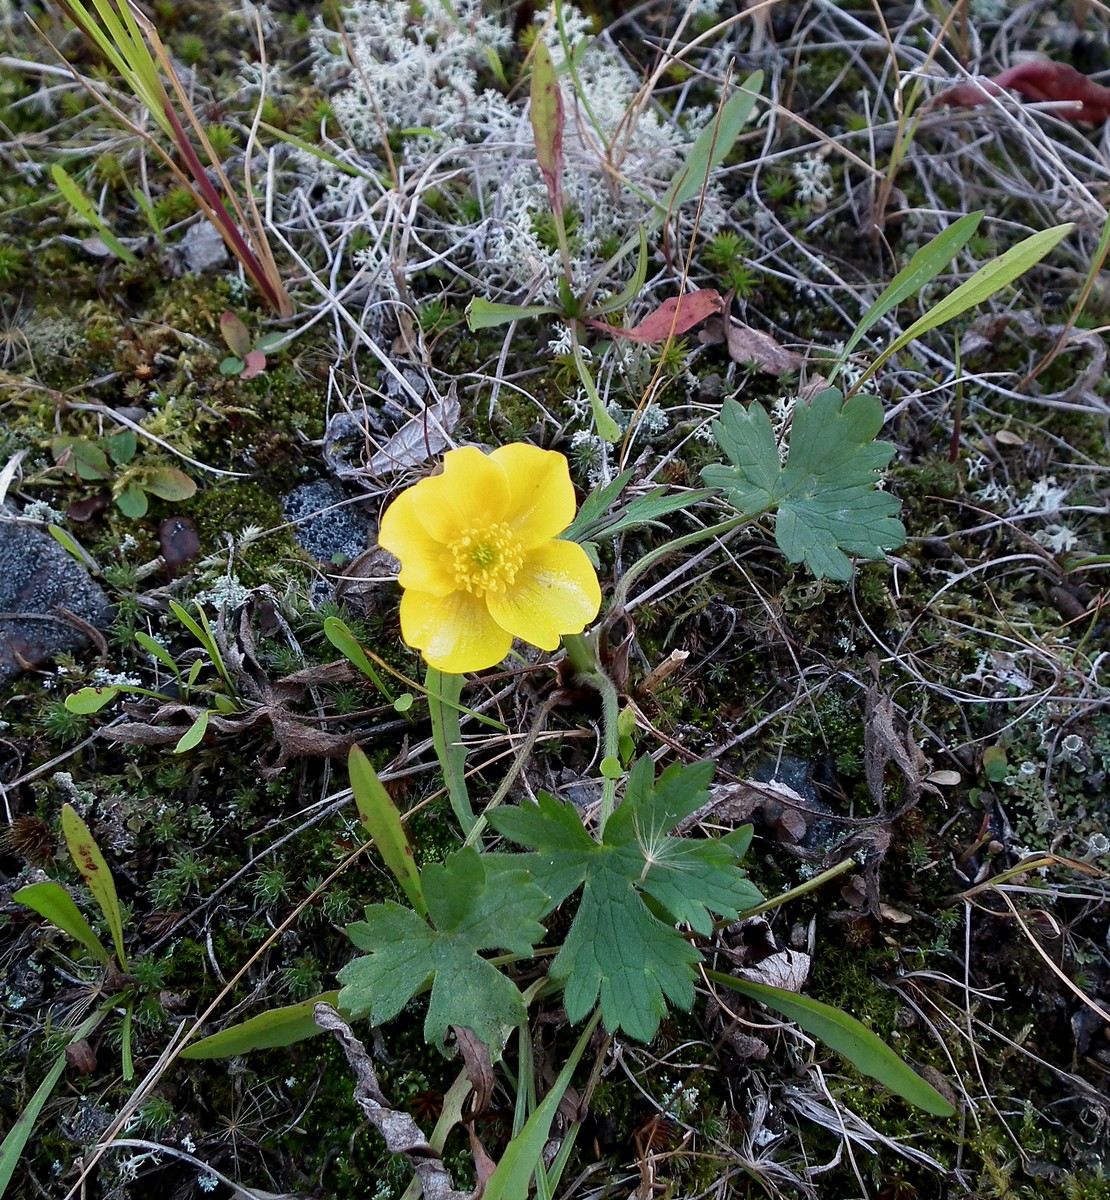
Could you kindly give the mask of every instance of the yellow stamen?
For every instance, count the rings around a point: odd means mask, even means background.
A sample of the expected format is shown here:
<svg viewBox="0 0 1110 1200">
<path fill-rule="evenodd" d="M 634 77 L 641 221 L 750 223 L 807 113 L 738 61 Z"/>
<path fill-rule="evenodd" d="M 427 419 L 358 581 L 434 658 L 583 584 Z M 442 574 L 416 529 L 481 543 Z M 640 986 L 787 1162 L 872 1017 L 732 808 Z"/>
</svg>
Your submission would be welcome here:
<svg viewBox="0 0 1110 1200">
<path fill-rule="evenodd" d="M 524 554 L 521 545 L 507 524 L 498 523 L 468 530 L 449 545 L 457 587 L 479 597 L 487 593 L 500 593 L 511 587 L 523 562 Z"/>
</svg>

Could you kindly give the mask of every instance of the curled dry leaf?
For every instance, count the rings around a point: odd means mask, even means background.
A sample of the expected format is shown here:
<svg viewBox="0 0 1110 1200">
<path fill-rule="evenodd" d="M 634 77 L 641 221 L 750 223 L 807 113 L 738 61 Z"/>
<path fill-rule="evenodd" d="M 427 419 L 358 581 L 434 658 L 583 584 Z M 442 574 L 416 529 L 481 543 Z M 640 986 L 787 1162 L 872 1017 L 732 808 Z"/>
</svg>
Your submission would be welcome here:
<svg viewBox="0 0 1110 1200">
<path fill-rule="evenodd" d="M 746 967 L 735 970 L 734 974 L 738 977 L 752 982 L 775 987 L 793 992 L 800 992 L 804 986 L 809 974 L 811 958 L 804 952 L 785 949 L 763 959 L 753 967 Z"/>
<path fill-rule="evenodd" d="M 637 325 L 629 329 L 620 328 L 599 320 L 590 319 L 585 322 L 589 327 L 613 337 L 645 344 L 666 342 L 669 338 L 682 336 L 696 325 L 720 312 L 722 303 L 719 293 L 714 289 L 703 289 L 691 293 L 669 298 Z"/>
<path fill-rule="evenodd" d="M 934 98 L 933 106 L 973 107 L 988 103 L 990 98 L 1001 94 L 1005 88 L 1018 92 L 1025 100 L 1033 102 L 1055 102 L 1061 105 L 1055 114 L 1068 120 L 1101 123 L 1110 115 L 1110 89 L 1096 83 L 1070 65 L 1047 60 L 1036 60 L 1022 63 L 992 77 L 958 85 L 942 92 Z"/>
<path fill-rule="evenodd" d="M 773 337 L 730 316 L 734 292 L 729 292 L 723 302 L 722 315 L 708 321 L 698 340 L 705 345 L 726 344 L 730 360 L 739 363 L 755 362 L 766 373 L 777 376 L 798 370 L 804 364 L 802 356 L 781 346 Z"/>
</svg>

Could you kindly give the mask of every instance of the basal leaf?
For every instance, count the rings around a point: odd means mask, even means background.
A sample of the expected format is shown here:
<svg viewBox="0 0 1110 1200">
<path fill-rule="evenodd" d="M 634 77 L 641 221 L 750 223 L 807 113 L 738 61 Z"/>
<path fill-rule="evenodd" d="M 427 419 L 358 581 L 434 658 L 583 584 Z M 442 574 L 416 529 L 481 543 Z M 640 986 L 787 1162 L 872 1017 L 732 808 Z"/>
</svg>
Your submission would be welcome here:
<svg viewBox="0 0 1110 1200">
<path fill-rule="evenodd" d="M 176 468 L 168 467 L 154 467 L 145 473 L 142 485 L 146 491 L 168 501 L 182 501 L 191 498 L 196 492 L 197 486 L 194 480 Z"/>
<path fill-rule="evenodd" d="M 30 908 L 72 937 L 81 944 L 105 967 L 109 964 L 111 956 L 65 889 L 53 880 L 27 885 L 12 894 L 13 900 Z"/>
<path fill-rule="evenodd" d="M 560 86 L 549 50 L 543 40 L 537 40 L 534 47 L 531 89 L 531 121 L 535 142 L 537 162 L 544 180 L 552 210 L 557 215 L 563 210 L 561 180 L 563 165 L 563 150 L 564 113 Z"/>
<path fill-rule="evenodd" d="M 942 272 L 973 235 L 985 214 L 981 210 L 961 217 L 916 252 L 908 263 L 895 277 L 862 318 L 845 345 L 838 366 L 847 360 L 862 338 L 877 322 Z"/>
<path fill-rule="evenodd" d="M 644 758 L 632 769 L 623 801 L 608 822 L 600 844 L 587 832 L 576 809 L 541 792 L 538 803 L 496 808 L 486 814 L 491 825 L 504 835 L 536 852 L 521 860 L 556 905 L 582 886 L 581 901 L 561 950 L 550 968 L 551 977 L 564 985 L 564 1003 L 571 1021 L 581 1020 L 599 1000 L 606 1028 L 648 1042 L 655 1034 L 668 1002 L 689 1009 L 699 951 L 674 927 L 679 921 L 708 934 L 714 914 L 731 918 L 762 899 L 738 866 L 736 846 L 721 840 L 686 839 L 669 836 L 675 824 L 705 802 L 712 763 L 670 767 L 655 781 L 652 759 Z"/>
<path fill-rule="evenodd" d="M 1073 223 L 1059 225 L 1037 233 L 1013 246 L 999 257 L 986 264 L 956 289 L 949 293 L 891 343 L 879 356 L 861 379 L 861 383 L 874 374 L 885 361 L 914 340 L 960 315 L 996 294 L 1035 265 L 1075 228 Z"/>
<path fill-rule="evenodd" d="M 70 855 L 102 912 L 111 931 L 117 960 L 121 968 L 126 970 L 122 918 L 113 876 L 104 857 L 85 822 L 71 805 L 67 803 L 62 806 L 61 822 L 63 833 Z"/>
<path fill-rule="evenodd" d="M 844 401 L 838 389 L 826 389 L 810 403 L 799 401 L 794 408 L 787 462 L 781 467 L 770 419 L 758 402 L 745 410 L 736 402 L 727 400 L 714 427 L 718 442 L 733 467 L 707 466 L 702 472 L 705 483 L 727 490 L 730 502 L 741 512 L 753 516 L 776 510 L 776 542 L 792 563 L 804 562 L 817 577 L 846 581 L 853 570 L 848 554 L 876 560 L 905 541 L 905 529 L 896 516 L 900 502 L 877 488 L 881 471 L 893 454 L 893 445 L 873 440 L 882 428 L 883 412 L 879 399 L 859 394 Z"/>
<path fill-rule="evenodd" d="M 394 1017 L 431 980 L 431 993 L 424 1034 L 427 1041 L 442 1045 L 450 1024 L 469 1027 L 486 1045 L 499 1046 L 504 1026 L 518 1026 L 525 1018 L 524 1002 L 512 981 L 478 953 L 499 948 L 528 956 L 546 933 L 539 921 L 548 899 L 525 870 L 503 856 L 481 856 L 472 848 L 463 848 L 442 864 L 429 864 L 420 876 L 431 925 L 410 910 L 391 902 L 367 907 L 365 920 L 348 926 L 349 937 L 365 954 L 340 971 L 340 1004 L 354 1016 L 367 1015 L 377 1025 Z"/>
<path fill-rule="evenodd" d="M 64 704 L 67 710 L 71 712 L 87 715 L 97 712 L 117 698 L 120 693 L 119 688 L 114 686 L 96 687 L 89 686 L 82 688 L 66 697 Z"/>
<path fill-rule="evenodd" d="M 515 305 L 491 302 L 480 297 L 476 297 L 470 301 L 465 313 L 469 330 L 473 332 L 528 318 L 557 314 L 559 310 L 549 305 Z"/>
<path fill-rule="evenodd" d="M 706 184 L 713 169 L 719 165 L 731 150 L 744 126 L 750 118 L 763 83 L 763 71 L 756 71 L 749 76 L 725 103 L 709 124 L 699 132 L 683 166 L 673 179 L 661 203 L 661 209 L 653 223 L 658 224 L 663 218 L 700 193 Z"/>
<path fill-rule="evenodd" d="M 426 917 L 427 913 L 419 872 L 416 866 L 412 847 L 402 825 L 399 812 L 362 749 L 356 746 L 350 750 L 348 767 L 353 794 L 363 826 L 374 840 L 375 845 L 384 862 L 403 889 L 407 898 L 419 916 Z"/>
<path fill-rule="evenodd" d="M 954 1108 L 939 1092 L 918 1075 L 879 1037 L 849 1014 L 809 997 L 781 989 L 740 979 L 713 970 L 706 973 L 712 981 L 753 998 L 782 1013 L 848 1059 L 859 1070 L 877 1080 L 919 1108 L 944 1118 L 954 1115 Z"/>
<path fill-rule="evenodd" d="M 252 341 L 249 331 L 240 317 L 230 310 L 224 310 L 219 320 L 220 332 L 231 353 L 241 359 L 245 359 L 252 346 Z"/>
<path fill-rule="evenodd" d="M 269 1010 L 189 1045 L 179 1055 L 186 1059 L 227 1058 L 262 1049 L 285 1047 L 314 1036 L 321 1031 L 314 1021 L 314 1008 L 317 1003 L 338 1004 L 338 991 L 330 991 L 298 1003 Z"/>
</svg>

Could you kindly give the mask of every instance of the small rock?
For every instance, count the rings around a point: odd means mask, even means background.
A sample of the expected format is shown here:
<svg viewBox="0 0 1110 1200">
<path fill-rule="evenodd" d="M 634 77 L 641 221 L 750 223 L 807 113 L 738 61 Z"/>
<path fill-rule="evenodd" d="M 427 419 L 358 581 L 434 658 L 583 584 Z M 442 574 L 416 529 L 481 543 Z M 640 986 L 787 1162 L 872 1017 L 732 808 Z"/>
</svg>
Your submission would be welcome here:
<svg viewBox="0 0 1110 1200">
<path fill-rule="evenodd" d="M 108 597 L 80 563 L 70 556 L 50 535 L 30 525 L 19 522 L 10 508 L 0 509 L 0 684 L 24 671 L 39 667 L 60 653 L 81 651 L 90 645 L 90 637 L 58 610 L 62 608 L 99 631 L 107 628 L 112 620 L 112 609 Z"/>
<path fill-rule="evenodd" d="M 367 549 L 370 538 L 371 522 L 362 512 L 355 509 L 345 491 L 334 482 L 324 479 L 299 486 L 283 499 L 283 510 L 287 519 L 296 523 L 294 539 L 317 560 L 334 564 L 355 559 Z"/>
<path fill-rule="evenodd" d="M 200 274 L 223 267 L 227 264 L 229 257 L 226 245 L 220 233 L 212 223 L 205 219 L 190 226 L 178 246 L 187 271 L 193 274 Z"/>
</svg>

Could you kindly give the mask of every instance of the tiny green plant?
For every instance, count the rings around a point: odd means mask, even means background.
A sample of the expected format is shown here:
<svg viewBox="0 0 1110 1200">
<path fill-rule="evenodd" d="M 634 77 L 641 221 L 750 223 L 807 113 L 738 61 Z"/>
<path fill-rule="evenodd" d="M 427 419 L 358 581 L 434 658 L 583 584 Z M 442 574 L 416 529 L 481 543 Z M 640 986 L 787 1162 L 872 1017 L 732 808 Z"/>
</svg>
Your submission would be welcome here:
<svg viewBox="0 0 1110 1200">
<path fill-rule="evenodd" d="M 225 311 L 220 318 L 220 331 L 231 353 L 219 363 L 220 374 L 235 375 L 245 381 L 255 377 L 266 369 L 266 352 L 273 349 L 283 341 L 282 334 L 268 334 L 255 341 L 242 320 L 231 311 Z"/>
<path fill-rule="evenodd" d="M 196 483 L 177 468 L 160 465 L 148 465 L 135 461 L 138 445 L 136 434 L 128 429 L 97 439 L 78 436 L 59 436 L 50 444 L 56 465 L 84 483 L 111 484 L 113 498 L 120 511 L 129 518 L 138 519 L 147 514 L 150 496 L 169 501 L 179 502 L 192 498 L 196 491 Z"/>
<path fill-rule="evenodd" d="M 114 1012 L 122 1010 L 120 1030 L 123 1078 L 130 1081 L 134 1076 L 132 1045 L 132 1020 L 135 1004 L 135 993 L 128 983 L 123 917 L 111 871 L 100 848 L 84 820 L 68 802 L 61 809 L 62 830 L 69 854 L 109 929 L 112 949 L 107 948 L 63 885 L 49 879 L 20 888 L 12 896 L 13 900 L 33 910 L 84 948 L 101 975 L 101 992 L 109 995 L 94 1013 L 68 1033 L 65 1046 L 0 1145 L 0 1196 L 4 1195 L 40 1114 L 60 1080 L 67 1061 L 66 1049 L 88 1036 Z"/>
</svg>

